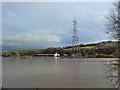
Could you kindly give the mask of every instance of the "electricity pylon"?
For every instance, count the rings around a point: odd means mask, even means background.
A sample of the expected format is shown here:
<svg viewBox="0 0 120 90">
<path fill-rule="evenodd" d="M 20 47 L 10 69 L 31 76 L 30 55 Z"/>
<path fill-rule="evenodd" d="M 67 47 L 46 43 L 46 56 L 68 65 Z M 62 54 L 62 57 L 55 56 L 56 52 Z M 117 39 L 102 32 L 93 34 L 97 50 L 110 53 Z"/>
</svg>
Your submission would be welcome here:
<svg viewBox="0 0 120 90">
<path fill-rule="evenodd" d="M 77 24 L 78 24 L 75 18 L 74 17 L 73 23 L 72 34 L 73 32 L 72 39 L 72 46 L 73 44 L 72 53 L 73 55 L 77 54 L 78 55 L 81 57 L 81 52 L 78 45 L 79 45 L 79 41 L 78 32 L 79 32 L 77 28 Z"/>
</svg>

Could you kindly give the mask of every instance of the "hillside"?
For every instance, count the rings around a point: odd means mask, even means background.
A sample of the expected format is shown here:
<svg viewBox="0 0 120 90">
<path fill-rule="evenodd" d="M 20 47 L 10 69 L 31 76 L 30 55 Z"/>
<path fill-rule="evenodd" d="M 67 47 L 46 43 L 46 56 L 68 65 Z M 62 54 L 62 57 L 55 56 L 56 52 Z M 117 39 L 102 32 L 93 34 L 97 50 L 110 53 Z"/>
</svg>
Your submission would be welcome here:
<svg viewBox="0 0 120 90">
<path fill-rule="evenodd" d="M 110 58 L 114 57 L 117 57 L 117 46 L 116 48 L 117 42 L 109 41 L 105 42 L 96 43 L 86 44 L 81 44 L 77 46 L 74 46 L 80 49 L 79 50 L 79 55 L 81 51 L 81 53 L 82 57 L 89 58 L 98 58 L 107 57 L 105 58 L 110 57 Z M 73 46 L 65 46 L 67 47 L 59 48 L 54 48 L 40 49 L 24 50 L 19 50 L 7 52 L 3 52 L 2 55 L 2 56 L 6 57 L 15 56 L 36 56 L 38 54 L 53 54 L 57 52 L 58 53 L 62 56 L 64 56 L 65 53 L 68 57 L 71 57 L 72 56 L 73 48 L 72 50 Z M 77 52 L 76 50 L 75 52 Z"/>
</svg>

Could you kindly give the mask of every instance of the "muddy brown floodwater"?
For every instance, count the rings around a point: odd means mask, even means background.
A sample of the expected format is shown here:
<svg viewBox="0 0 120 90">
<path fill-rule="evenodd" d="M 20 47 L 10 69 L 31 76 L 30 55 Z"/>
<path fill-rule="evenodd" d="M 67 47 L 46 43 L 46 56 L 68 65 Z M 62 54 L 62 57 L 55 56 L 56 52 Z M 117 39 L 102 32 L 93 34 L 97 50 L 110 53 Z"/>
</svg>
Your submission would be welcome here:
<svg viewBox="0 0 120 90">
<path fill-rule="evenodd" d="M 113 58 L 86 58 L 78 59 L 62 58 L 44 57 L 36 57 L 28 59 L 24 59 L 16 57 L 3 57 L 2 60 L 2 73 L 3 77 L 2 78 L 3 83 L 3 87 L 8 88 L 116 88 L 117 86 L 117 66 L 112 66 L 111 63 L 112 62 L 117 59 Z M 114 79 L 113 81 L 110 79 Z"/>
</svg>

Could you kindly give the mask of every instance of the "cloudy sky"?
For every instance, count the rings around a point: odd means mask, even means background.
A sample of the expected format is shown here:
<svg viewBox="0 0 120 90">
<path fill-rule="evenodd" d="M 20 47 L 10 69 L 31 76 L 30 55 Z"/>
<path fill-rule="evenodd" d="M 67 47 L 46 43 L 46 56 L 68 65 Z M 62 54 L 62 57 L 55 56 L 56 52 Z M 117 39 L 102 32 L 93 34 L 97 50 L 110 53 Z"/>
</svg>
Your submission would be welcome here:
<svg viewBox="0 0 120 90">
<path fill-rule="evenodd" d="M 3 51 L 15 50 L 28 49 L 39 49 L 51 47 L 59 47 L 68 46 L 72 44 L 72 30 L 71 30 L 73 23 L 72 21 L 75 17 L 78 23 L 79 37 L 79 42 L 80 44 L 85 43 L 89 43 L 96 42 L 104 40 L 111 40 L 107 34 L 105 32 L 105 18 L 109 13 L 109 12 L 112 7 L 112 3 L 108 2 L 75 2 L 25 2 L 3 2 L 2 5 L 2 39 Z"/>
</svg>

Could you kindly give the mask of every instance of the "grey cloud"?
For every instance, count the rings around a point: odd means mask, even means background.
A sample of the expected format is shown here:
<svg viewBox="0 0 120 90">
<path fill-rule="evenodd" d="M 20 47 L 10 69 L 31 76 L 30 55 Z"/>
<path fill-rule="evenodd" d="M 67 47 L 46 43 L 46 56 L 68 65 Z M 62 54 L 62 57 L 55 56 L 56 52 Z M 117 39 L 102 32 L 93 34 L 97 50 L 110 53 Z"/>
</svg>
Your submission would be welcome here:
<svg viewBox="0 0 120 90">
<path fill-rule="evenodd" d="M 53 47 L 51 46 L 56 47 L 58 46 L 54 46 L 60 43 L 61 41 L 61 37 L 58 35 L 56 34 L 62 34 L 62 33 L 56 30 L 44 29 L 46 30 L 32 30 L 28 32 L 15 35 L 14 36 L 9 33 L 7 33 L 3 32 L 2 45 L 3 50 L 10 50 L 23 49 L 27 49 L 40 48 Z"/>
</svg>

